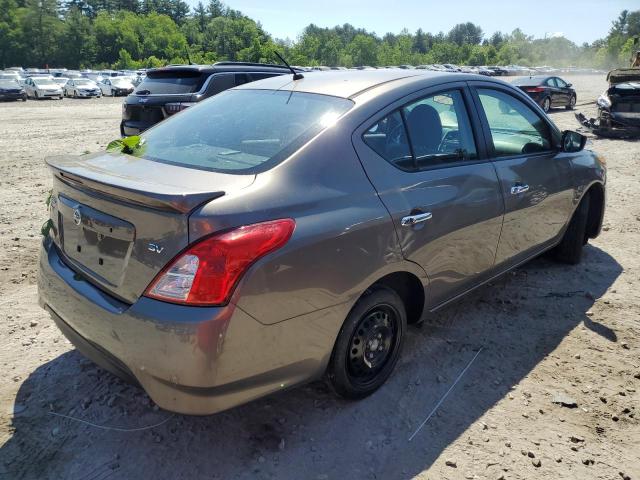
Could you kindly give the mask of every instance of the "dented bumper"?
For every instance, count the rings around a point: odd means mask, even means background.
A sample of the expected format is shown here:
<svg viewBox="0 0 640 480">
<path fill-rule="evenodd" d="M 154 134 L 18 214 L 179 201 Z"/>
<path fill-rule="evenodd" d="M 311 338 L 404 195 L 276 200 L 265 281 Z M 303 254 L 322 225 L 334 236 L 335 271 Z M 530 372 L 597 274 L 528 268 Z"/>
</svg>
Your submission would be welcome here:
<svg viewBox="0 0 640 480">
<path fill-rule="evenodd" d="M 577 112 L 575 116 L 578 122 L 594 134 L 598 136 L 610 138 L 640 138 L 640 126 L 631 124 L 613 117 L 606 112 L 601 112 L 598 118 L 587 118 L 584 114 Z"/>
</svg>

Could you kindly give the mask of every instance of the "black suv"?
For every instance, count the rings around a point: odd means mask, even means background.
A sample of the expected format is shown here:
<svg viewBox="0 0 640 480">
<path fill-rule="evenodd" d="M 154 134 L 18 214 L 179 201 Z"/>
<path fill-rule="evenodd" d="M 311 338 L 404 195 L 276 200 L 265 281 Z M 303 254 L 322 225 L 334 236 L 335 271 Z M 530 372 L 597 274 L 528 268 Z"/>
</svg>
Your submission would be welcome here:
<svg viewBox="0 0 640 480">
<path fill-rule="evenodd" d="M 175 65 L 149 70 L 145 78 L 124 101 L 122 119 L 120 128 L 122 136 L 136 135 L 151 127 L 169 116 L 187 108 L 195 103 L 238 85 L 290 72 L 286 67 L 277 65 L 240 62 L 219 62 L 212 65 Z"/>
</svg>

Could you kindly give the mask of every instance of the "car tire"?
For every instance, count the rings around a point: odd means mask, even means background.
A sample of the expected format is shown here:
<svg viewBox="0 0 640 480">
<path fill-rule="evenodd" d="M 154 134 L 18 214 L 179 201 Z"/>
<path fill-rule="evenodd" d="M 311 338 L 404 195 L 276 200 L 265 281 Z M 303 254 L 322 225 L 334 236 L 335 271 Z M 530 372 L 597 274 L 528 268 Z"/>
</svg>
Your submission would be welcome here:
<svg viewBox="0 0 640 480">
<path fill-rule="evenodd" d="M 589 193 L 585 194 L 573 215 L 561 241 L 555 249 L 555 256 L 557 260 L 568 264 L 575 265 L 579 263 L 581 259 L 583 248 L 588 241 L 587 228 L 588 217 L 590 201 Z"/>
<path fill-rule="evenodd" d="M 543 100 L 541 107 L 545 113 L 548 113 L 551 108 L 551 102 L 550 97 L 545 97 Z"/>
<path fill-rule="evenodd" d="M 361 399 L 371 394 L 384 384 L 392 372 L 400 356 L 407 324 L 405 307 L 402 300 L 396 292 L 386 287 L 369 288 L 352 309 L 342 327 L 335 344 L 327 371 L 327 379 L 333 390 L 342 397 L 350 399 Z"/>
<path fill-rule="evenodd" d="M 39 94 L 36 90 L 36 92 L 34 94 L 36 100 L 39 100 L 40 99 Z"/>
<path fill-rule="evenodd" d="M 568 110 L 572 110 L 575 108 L 576 102 L 577 100 L 576 95 L 572 95 L 570 98 L 570 102 L 565 108 Z"/>
<path fill-rule="evenodd" d="M 73 98 L 77 98 L 78 97 L 77 90 L 74 90 L 73 94 Z"/>
</svg>

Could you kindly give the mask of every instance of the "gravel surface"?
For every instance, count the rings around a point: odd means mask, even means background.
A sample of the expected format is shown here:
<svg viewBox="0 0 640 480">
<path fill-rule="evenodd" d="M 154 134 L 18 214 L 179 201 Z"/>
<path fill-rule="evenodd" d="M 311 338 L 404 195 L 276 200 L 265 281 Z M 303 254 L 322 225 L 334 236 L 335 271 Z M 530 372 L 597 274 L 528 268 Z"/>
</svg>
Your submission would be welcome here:
<svg viewBox="0 0 640 480">
<path fill-rule="evenodd" d="M 0 478 L 15 479 L 232 479 L 369 479 L 640 479 L 640 294 L 640 142 L 595 139 L 588 145 L 606 159 L 608 166 L 608 203 L 603 234 L 586 248 L 583 264 L 571 268 L 541 256 L 410 329 L 401 361 L 389 382 L 374 395 L 358 403 L 336 399 L 321 382 L 299 387 L 214 416 L 192 418 L 159 410 L 141 390 L 125 384 L 80 356 L 38 306 L 35 282 L 40 227 L 46 217 L 45 198 L 52 181 L 42 159 L 48 155 L 96 151 L 118 136 L 121 99 L 37 101 L 0 104 L 0 414 Z M 579 110 L 594 115 L 593 101 L 606 87 L 601 76 L 566 77 L 577 87 Z M 481 348 L 480 353 L 436 412 L 410 442 L 414 432 Z M 563 129 L 579 127 L 570 111 L 556 110 L 549 115 Z M 100 426 L 145 430 L 125 431 L 101 428 L 53 414 L 70 416 Z"/>
</svg>

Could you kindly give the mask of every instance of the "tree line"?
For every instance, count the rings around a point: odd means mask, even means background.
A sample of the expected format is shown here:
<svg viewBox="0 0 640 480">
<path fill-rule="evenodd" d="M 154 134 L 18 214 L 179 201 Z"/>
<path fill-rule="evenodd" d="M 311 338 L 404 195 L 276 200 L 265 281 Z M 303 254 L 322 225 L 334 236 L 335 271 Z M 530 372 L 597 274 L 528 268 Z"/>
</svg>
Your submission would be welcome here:
<svg viewBox="0 0 640 480">
<path fill-rule="evenodd" d="M 0 66 L 91 68 L 116 68 L 125 69 L 162 66 L 168 63 L 210 63 L 223 60 L 276 62 L 273 51 L 278 49 L 293 65 L 362 66 L 445 63 L 468 65 L 505 65 L 510 64 L 595 67 L 604 68 L 627 65 L 634 48 L 633 39 L 640 34 L 640 11 L 624 11 L 613 22 L 607 36 L 592 43 L 578 45 L 563 37 L 536 39 L 517 29 L 510 33 L 496 32 L 487 36 L 479 26 L 470 22 L 457 24 L 448 32 L 431 33 L 418 29 L 414 34 L 405 29 L 398 34 L 388 33 L 381 37 L 372 32 L 346 24 L 328 29 L 309 24 L 297 39 L 275 39 L 264 30 L 261 24 L 217 0 L 197 4 L 193 10 L 182 0 L 0 0 Z"/>
</svg>

